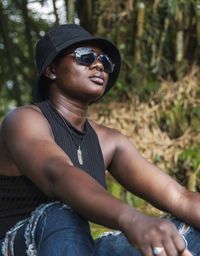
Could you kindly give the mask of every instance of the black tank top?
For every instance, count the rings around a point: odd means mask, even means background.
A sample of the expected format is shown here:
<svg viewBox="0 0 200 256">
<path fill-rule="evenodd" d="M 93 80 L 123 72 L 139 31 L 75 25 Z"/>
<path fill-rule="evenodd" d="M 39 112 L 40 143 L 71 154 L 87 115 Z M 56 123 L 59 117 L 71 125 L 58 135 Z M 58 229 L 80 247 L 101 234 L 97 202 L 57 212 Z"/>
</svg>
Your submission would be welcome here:
<svg viewBox="0 0 200 256">
<path fill-rule="evenodd" d="M 48 101 L 44 101 L 36 104 L 41 110 L 44 115 L 49 122 L 54 136 L 55 141 L 63 150 L 70 158 L 73 164 L 86 172 L 95 179 L 104 187 L 106 188 L 105 175 L 105 170 L 103 157 L 99 142 L 97 135 L 94 130 L 91 126 L 87 119 L 85 125 L 84 133 L 80 132 L 69 123 Z M 79 144 L 82 152 L 83 164 L 81 165 L 78 160 L 77 151 Z"/>
<path fill-rule="evenodd" d="M 104 162 L 98 138 L 95 132 L 88 121 L 87 119 L 86 121 L 84 133 L 82 133 L 75 128 L 65 119 L 57 111 L 48 101 L 35 104 L 39 107 L 51 126 L 55 141 L 70 158 L 73 164 L 89 174 L 91 176 L 104 187 L 106 188 Z M 30 214 L 36 207 L 42 203 L 53 201 L 53 199 L 49 198 L 28 179 L 24 176 L 16 176 L 16 177 L 0 175 L 0 238 L 2 238 L 9 229 L 17 222 L 29 216 Z M 81 146 L 83 165 L 80 164 L 77 155 L 77 145 Z"/>
</svg>

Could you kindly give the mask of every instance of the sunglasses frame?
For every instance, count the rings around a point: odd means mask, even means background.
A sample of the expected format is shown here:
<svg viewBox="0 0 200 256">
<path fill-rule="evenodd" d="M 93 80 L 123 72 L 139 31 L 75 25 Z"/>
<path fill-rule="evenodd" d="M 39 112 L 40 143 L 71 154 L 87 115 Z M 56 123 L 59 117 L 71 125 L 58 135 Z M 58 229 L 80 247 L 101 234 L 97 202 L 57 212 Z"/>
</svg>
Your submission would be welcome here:
<svg viewBox="0 0 200 256">
<path fill-rule="evenodd" d="M 79 47 L 74 50 L 70 52 L 62 53 L 57 56 L 57 57 L 61 58 L 59 57 L 67 56 L 73 53 L 75 53 L 75 56 L 72 56 L 76 58 L 77 63 L 82 64 L 88 66 L 92 65 L 96 60 L 96 59 L 101 62 L 104 68 L 104 71 L 107 73 L 112 73 L 114 69 L 115 65 L 112 61 L 110 57 L 106 54 L 103 53 L 98 55 L 91 49 L 87 47 Z M 92 62 L 88 63 L 80 59 L 85 55 L 88 54 L 92 54 L 94 58 L 94 60 Z M 111 67 L 107 69 L 105 66 L 106 66 L 106 62 L 105 64 L 102 58 L 107 61 L 107 64 Z"/>
</svg>

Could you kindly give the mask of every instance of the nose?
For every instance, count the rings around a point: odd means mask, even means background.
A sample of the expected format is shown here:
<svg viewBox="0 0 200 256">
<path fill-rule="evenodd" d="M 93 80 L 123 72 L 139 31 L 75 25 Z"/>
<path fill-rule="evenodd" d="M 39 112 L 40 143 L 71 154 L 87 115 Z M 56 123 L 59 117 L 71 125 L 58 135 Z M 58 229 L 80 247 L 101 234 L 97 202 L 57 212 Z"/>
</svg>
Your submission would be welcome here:
<svg viewBox="0 0 200 256">
<path fill-rule="evenodd" d="M 104 71 L 104 69 L 103 65 L 98 59 L 98 57 L 96 57 L 94 63 L 89 66 L 91 68 L 89 69 L 94 69 L 95 68 L 99 71 Z"/>
</svg>

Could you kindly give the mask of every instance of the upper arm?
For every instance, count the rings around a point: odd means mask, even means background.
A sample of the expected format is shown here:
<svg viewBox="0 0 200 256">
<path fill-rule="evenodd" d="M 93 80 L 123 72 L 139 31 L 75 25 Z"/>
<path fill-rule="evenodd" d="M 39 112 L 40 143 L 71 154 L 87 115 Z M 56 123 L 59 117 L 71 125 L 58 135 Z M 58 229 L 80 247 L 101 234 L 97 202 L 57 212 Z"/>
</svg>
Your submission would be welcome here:
<svg viewBox="0 0 200 256">
<path fill-rule="evenodd" d="M 21 173 L 29 178 L 45 192 L 48 194 L 51 194 L 50 182 L 51 178 L 51 165 L 61 162 L 67 165 L 72 165 L 71 161 L 60 147 L 55 143 L 51 129 L 48 122 L 41 113 L 40 111 L 33 107 L 21 107 L 9 113 L 5 118 L 2 124 L 2 136 L 5 144 L 11 156 L 17 167 Z"/>
<path fill-rule="evenodd" d="M 139 153 L 135 147 L 128 138 L 119 133 L 115 133 L 113 139 L 115 142 L 115 149 L 111 163 L 109 167 L 110 172 L 125 188 L 148 201 L 154 205 L 164 210 L 172 212 L 182 195 L 184 188 L 164 172 L 152 164 L 148 161 Z"/>
</svg>

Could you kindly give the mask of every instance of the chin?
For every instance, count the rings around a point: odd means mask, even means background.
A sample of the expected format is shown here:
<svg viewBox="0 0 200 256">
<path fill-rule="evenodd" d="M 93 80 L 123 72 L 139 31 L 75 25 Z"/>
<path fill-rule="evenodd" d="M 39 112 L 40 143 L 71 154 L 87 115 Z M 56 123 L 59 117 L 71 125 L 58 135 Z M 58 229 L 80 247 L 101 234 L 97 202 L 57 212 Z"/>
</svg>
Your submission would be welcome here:
<svg viewBox="0 0 200 256">
<path fill-rule="evenodd" d="M 92 102 L 96 101 L 100 98 L 101 98 L 104 93 L 106 86 L 104 85 L 98 85 L 94 86 L 94 85 L 90 87 L 86 90 L 88 91 L 85 90 L 85 92 L 83 96 L 88 103 L 90 104 Z"/>
<path fill-rule="evenodd" d="M 97 94 L 98 93 L 94 94 L 91 94 L 88 98 L 88 103 L 90 104 L 96 101 L 101 98 L 104 92 L 103 93 Z"/>
</svg>

